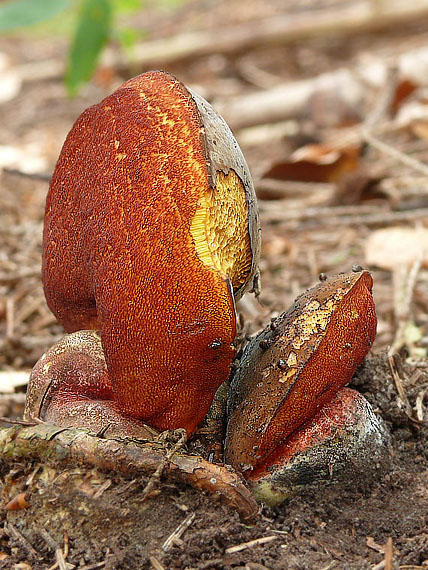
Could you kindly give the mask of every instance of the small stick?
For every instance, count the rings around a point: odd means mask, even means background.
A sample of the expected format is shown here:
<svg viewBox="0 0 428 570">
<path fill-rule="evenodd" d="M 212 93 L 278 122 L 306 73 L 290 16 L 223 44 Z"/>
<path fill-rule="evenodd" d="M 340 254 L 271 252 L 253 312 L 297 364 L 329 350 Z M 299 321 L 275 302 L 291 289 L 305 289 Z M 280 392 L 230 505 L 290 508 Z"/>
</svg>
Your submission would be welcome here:
<svg viewBox="0 0 428 570">
<path fill-rule="evenodd" d="M 28 298 L 28 296 L 25 304 L 20 311 L 17 311 L 14 316 L 14 328 L 16 329 L 30 316 L 34 313 L 38 311 L 45 303 L 45 301 L 43 297 Z"/>
<path fill-rule="evenodd" d="M 14 404 L 21 405 L 25 404 L 26 396 L 26 394 L 22 393 L 0 393 L 0 404 L 12 403 Z M 0 373 L 0 381 L 1 379 L 1 371 Z"/>
<path fill-rule="evenodd" d="M 12 339 L 15 327 L 15 302 L 12 297 L 8 297 L 6 300 L 6 333 L 5 335 L 7 339 Z"/>
<path fill-rule="evenodd" d="M 263 537 L 244 543 L 231 547 L 227 548 L 226 551 L 227 554 L 230 554 L 241 551 L 248 548 L 259 545 L 267 543 L 278 539 L 278 536 L 272 535 L 271 536 Z"/>
<path fill-rule="evenodd" d="M 398 71 L 397 67 L 393 66 L 387 69 L 387 75 L 385 83 L 376 104 L 364 122 L 364 128 L 371 129 L 376 125 L 382 122 L 386 119 L 389 113 L 395 96 L 398 78 Z"/>
<path fill-rule="evenodd" d="M 39 424 L 40 422 L 33 420 L 31 421 L 14 419 L 6 417 L 0 416 L 0 422 L 3 423 L 7 423 L 15 425 L 30 426 L 34 426 Z"/>
<path fill-rule="evenodd" d="M 407 274 L 407 279 L 401 277 L 400 273 L 397 272 L 401 270 L 400 266 L 395 272 L 395 283 L 396 285 L 398 280 L 398 289 L 404 289 L 403 294 L 399 290 L 395 296 L 396 300 L 394 310 L 396 320 L 398 324 L 393 342 L 388 352 L 388 357 L 399 351 L 402 346 L 406 343 L 405 334 L 405 328 L 409 320 L 410 308 L 416 282 L 422 263 L 424 257 L 424 253 L 414 261 Z"/>
<path fill-rule="evenodd" d="M 16 452 L 22 458 L 34 458 L 39 461 L 41 452 L 44 456 L 49 449 L 49 457 L 58 462 L 71 461 L 128 474 L 154 473 L 161 462 L 165 464 L 164 468 L 172 480 L 183 482 L 207 491 L 238 511 L 243 521 L 248 522 L 254 521 L 259 509 L 254 497 L 239 475 L 223 466 L 210 463 L 200 456 L 176 453 L 168 460 L 166 448 L 160 442 L 138 443 L 130 441 L 98 438 L 88 434 L 85 429 L 59 427 L 40 422 L 40 425 L 28 427 L 13 427 L 0 429 L 0 453 L 5 461 L 10 461 Z M 3 453 L 8 448 L 8 454 Z"/>
<path fill-rule="evenodd" d="M 420 391 L 418 394 L 417 399 L 416 397 L 415 407 L 417 418 L 421 423 L 424 422 L 424 417 L 423 402 L 425 395 L 427 391 L 427 387 L 425 389 Z"/>
<path fill-rule="evenodd" d="M 38 533 L 43 539 L 46 543 L 51 549 L 53 551 L 57 551 L 55 550 L 59 547 L 58 546 L 56 542 L 44 528 L 40 528 L 38 532 Z"/>
<path fill-rule="evenodd" d="M 106 565 L 106 561 L 100 561 L 102 562 L 86 565 L 80 568 L 80 570 L 97 570 L 98 568 L 102 568 Z"/>
<path fill-rule="evenodd" d="M 29 554 L 37 558 L 41 557 L 38 553 L 28 540 L 28 539 L 24 537 L 12 523 L 6 523 L 5 526 L 5 530 L 17 540 Z"/>
<path fill-rule="evenodd" d="M 393 568 L 393 542 L 391 537 L 388 537 L 386 546 L 385 555 L 385 570 L 392 570 Z"/>
<path fill-rule="evenodd" d="M 18 169 L 10 168 L 4 168 L 3 171 L 8 174 L 10 175 L 27 178 L 35 180 L 38 180 L 46 182 L 50 182 L 51 178 L 51 174 L 37 173 L 38 172 L 29 173 L 22 171 Z"/>
<path fill-rule="evenodd" d="M 69 552 L 69 538 L 67 530 L 64 533 L 64 554 L 61 548 L 55 546 L 56 563 L 47 570 L 55 570 L 59 567 L 59 570 L 67 570 L 74 567 L 74 566 L 65 562 Z M 50 546 L 53 540 L 47 532 L 42 529 L 38 532 L 45 540 Z"/>
<path fill-rule="evenodd" d="M 154 570 L 165 570 L 164 566 L 154 557 L 152 556 L 150 556 L 149 560 Z"/>
<path fill-rule="evenodd" d="M 112 482 L 110 479 L 107 479 L 97 490 L 94 494 L 93 497 L 94 499 L 98 499 L 104 492 L 105 491 L 111 486 Z"/>
<path fill-rule="evenodd" d="M 55 552 L 57 560 L 57 564 L 59 568 L 59 570 L 67 570 L 67 568 L 63 553 L 61 548 L 57 548 Z"/>
<path fill-rule="evenodd" d="M 40 277 L 41 273 L 40 269 L 33 269 L 14 273 L 4 274 L 0 274 L 0 284 L 6 285 L 9 284 L 13 284 L 24 279 L 31 277 Z"/>
<path fill-rule="evenodd" d="M 196 516 L 196 513 L 192 513 L 187 516 L 166 540 L 162 546 L 162 550 L 166 552 L 170 549 L 174 542 L 182 536 L 187 528 L 192 524 Z"/>
<path fill-rule="evenodd" d="M 308 220 L 326 226 L 371 225 L 381 225 L 394 224 L 409 221 L 414 221 L 421 218 L 426 219 L 428 216 L 428 208 L 420 208 L 404 211 L 383 211 L 375 213 L 372 206 L 364 206 L 353 207 L 347 206 L 348 214 L 343 210 L 337 210 L 337 208 L 309 208 L 288 212 L 284 209 L 282 210 L 270 211 L 261 207 L 261 217 L 264 223 L 297 223 Z M 355 215 L 350 211 L 354 207 Z"/>
<path fill-rule="evenodd" d="M 402 380 L 398 372 L 397 367 L 394 356 L 388 354 L 388 362 L 399 397 L 400 400 L 403 405 L 406 416 L 414 423 L 419 424 L 420 422 L 412 417 L 412 410 L 406 393 L 403 384 Z"/>
<path fill-rule="evenodd" d="M 375 137 L 367 128 L 363 128 L 361 132 L 363 139 L 371 146 L 395 159 L 399 162 L 428 177 L 428 167 L 418 160 L 404 153 L 384 142 Z"/>
<path fill-rule="evenodd" d="M 143 503 L 151 495 L 158 485 L 161 477 L 165 468 L 167 464 L 176 452 L 184 446 L 187 440 L 187 434 L 185 430 L 182 430 L 182 433 L 178 441 L 167 453 L 165 457 L 158 466 L 151 476 L 143 491 L 142 499 Z"/>
<path fill-rule="evenodd" d="M 296 196 L 305 196 L 316 193 L 318 194 L 322 193 L 329 197 L 334 193 L 336 186 L 331 183 L 294 181 L 286 180 L 281 180 L 266 178 L 262 178 L 259 180 L 255 181 L 255 186 L 258 191 L 270 192 L 275 193 L 279 196 L 285 197 Z"/>
<path fill-rule="evenodd" d="M 206 570 L 218 567 L 223 568 L 224 568 L 224 562 L 222 558 L 217 558 L 215 559 L 208 560 L 206 561 L 198 564 L 198 570 Z"/>
</svg>

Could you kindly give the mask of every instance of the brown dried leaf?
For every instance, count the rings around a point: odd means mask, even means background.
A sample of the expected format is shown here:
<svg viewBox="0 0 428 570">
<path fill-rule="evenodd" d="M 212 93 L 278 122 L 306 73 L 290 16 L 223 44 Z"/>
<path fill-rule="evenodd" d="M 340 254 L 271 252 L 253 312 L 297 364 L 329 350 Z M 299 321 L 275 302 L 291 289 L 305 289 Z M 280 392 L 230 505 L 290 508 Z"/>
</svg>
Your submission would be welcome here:
<svg viewBox="0 0 428 570">
<path fill-rule="evenodd" d="M 27 493 L 23 492 L 21 492 L 14 497 L 6 504 L 5 509 L 5 510 L 10 511 L 20 510 L 25 508 L 29 508 L 30 504 L 27 500 Z"/>
<path fill-rule="evenodd" d="M 360 147 L 350 147 L 338 149 L 319 144 L 310 144 L 296 150 L 288 160 L 274 164 L 264 175 L 265 178 L 282 179 L 287 180 L 311 182 L 336 182 L 346 173 L 354 171 L 359 164 Z"/>
<path fill-rule="evenodd" d="M 392 103 L 392 110 L 395 114 L 402 104 L 418 89 L 419 85 L 413 81 L 409 79 L 403 79 L 397 84 L 394 96 Z"/>
</svg>

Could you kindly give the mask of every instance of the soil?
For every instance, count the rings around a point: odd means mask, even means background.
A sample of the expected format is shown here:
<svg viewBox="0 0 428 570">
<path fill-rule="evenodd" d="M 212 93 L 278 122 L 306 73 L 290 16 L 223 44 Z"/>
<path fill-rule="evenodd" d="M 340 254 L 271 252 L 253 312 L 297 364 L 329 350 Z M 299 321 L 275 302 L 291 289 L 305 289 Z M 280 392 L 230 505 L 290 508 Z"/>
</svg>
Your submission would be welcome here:
<svg viewBox="0 0 428 570">
<path fill-rule="evenodd" d="M 153 569 L 321 569 L 428 569 L 428 482 L 427 413 L 428 362 L 425 357 L 428 343 L 428 270 L 422 266 L 412 294 L 411 308 L 414 324 L 422 331 L 416 355 L 407 347 L 396 357 L 393 377 L 385 349 L 394 341 L 398 325 L 394 310 L 395 286 L 391 271 L 371 266 L 378 319 L 378 335 L 373 351 L 352 380 L 352 386 L 363 393 L 383 418 L 391 434 L 391 451 L 386 467 L 372 475 L 326 485 L 314 484 L 274 509 L 262 505 L 255 524 L 243 524 L 234 510 L 192 487 L 163 478 L 149 500 L 141 500 L 148 475 L 129 476 L 57 461 L 20 460 L 0 462 L 3 505 L 20 493 L 27 492 L 28 508 L 1 511 L 0 568 L 18 569 L 72 568 Z M 68 99 L 60 76 L 42 79 L 27 77 L 17 95 L 1 104 L 0 138 L 2 146 L 21 150 L 21 160 L 6 162 L 0 180 L 0 369 L 13 372 L 28 371 L 45 350 L 63 333 L 45 304 L 39 274 L 43 211 L 49 176 L 69 128 L 83 109 L 107 95 L 131 72 L 104 67 L 76 98 Z M 336 273 L 349 270 L 354 263 L 365 265 L 365 247 L 370 234 L 383 224 L 368 223 L 362 215 L 358 221 L 332 223 L 327 215 L 273 222 L 267 205 L 273 197 L 262 193 L 261 174 L 307 140 L 307 131 L 321 137 L 312 113 L 310 120 L 297 119 L 298 137 L 242 145 L 259 190 L 263 232 L 261 305 L 249 298 L 240 308 L 251 334 L 292 303 L 297 294 L 317 281 L 319 272 Z M 344 66 L 352 66 L 358 55 L 368 50 L 374 53 L 397 53 L 426 40 L 428 21 L 419 21 L 401 28 L 331 40 L 305 40 L 286 49 L 273 46 L 231 56 L 212 55 L 168 66 L 168 70 L 207 97 L 236 95 L 258 90 L 249 79 L 248 68 L 266 70 L 279 82 L 292 81 Z M 228 24 L 280 13 L 283 3 L 250 1 L 244 15 L 239 0 L 231 2 L 191 2 L 180 6 L 176 12 L 161 12 L 153 5 L 138 16 L 154 37 L 164 37 L 194 28 L 213 28 L 227 18 Z M 44 60 L 65 59 L 66 43 L 61 37 L 23 34 L 0 37 L 0 49 L 10 60 L 10 72 Z M 415 173 L 372 149 L 366 151 L 362 164 L 365 174 L 379 168 L 392 180 Z M 417 146 L 414 134 L 401 130 L 390 135 L 390 143 L 405 151 L 415 148 L 419 161 L 428 159 L 426 144 Z M 25 387 L 0 397 L 1 416 L 20 417 Z M 381 208 L 390 205 L 390 197 L 372 191 L 355 203 L 355 211 L 368 204 Z M 295 2 L 290 2 L 290 10 L 308 11 L 315 5 L 334 6 L 337 2 Z M 168 548 L 162 546 L 184 520 L 189 524 Z M 308 205 L 306 193 L 292 197 L 302 212 Z M 365 112 L 372 108 L 378 93 L 367 93 Z M 427 225 L 427 219 L 409 219 L 400 226 Z M 343 186 L 334 195 L 343 197 Z M 329 200 L 317 206 L 331 207 Z"/>
</svg>

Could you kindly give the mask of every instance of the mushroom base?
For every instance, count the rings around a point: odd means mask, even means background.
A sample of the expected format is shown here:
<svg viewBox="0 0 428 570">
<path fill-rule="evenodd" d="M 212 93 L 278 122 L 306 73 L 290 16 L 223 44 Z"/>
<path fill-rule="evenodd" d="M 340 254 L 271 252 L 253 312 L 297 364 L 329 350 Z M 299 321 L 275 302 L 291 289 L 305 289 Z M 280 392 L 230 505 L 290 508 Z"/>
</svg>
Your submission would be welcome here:
<svg viewBox="0 0 428 570">
<path fill-rule="evenodd" d="M 376 415 L 368 401 L 357 391 L 343 387 L 329 404 L 320 409 L 316 416 L 289 437 L 285 443 L 264 460 L 263 464 L 245 474 L 247 480 L 256 498 L 272 506 L 278 505 L 287 498 L 301 491 L 310 483 L 339 481 L 347 479 L 354 480 L 358 473 L 368 478 L 374 471 L 378 472 L 386 462 L 390 448 L 389 434 L 382 419 Z"/>
</svg>

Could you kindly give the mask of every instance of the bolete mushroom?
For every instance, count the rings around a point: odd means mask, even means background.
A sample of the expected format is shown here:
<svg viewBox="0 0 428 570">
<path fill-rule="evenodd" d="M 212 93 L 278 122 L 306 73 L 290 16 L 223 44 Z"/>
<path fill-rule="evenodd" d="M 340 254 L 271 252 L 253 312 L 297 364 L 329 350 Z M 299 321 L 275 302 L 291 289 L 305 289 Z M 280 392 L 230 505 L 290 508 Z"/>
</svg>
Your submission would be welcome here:
<svg viewBox="0 0 428 570">
<path fill-rule="evenodd" d="M 131 79 L 103 101 L 83 112 L 72 128 L 61 151 L 47 199 L 43 243 L 43 284 L 48 305 L 69 334 L 43 355 L 32 371 L 24 416 L 63 426 L 81 426 L 105 435 L 153 438 L 159 431 L 183 428 L 191 435 L 207 413 L 218 387 L 229 377 L 237 332 L 235 303 L 249 287 L 257 288 L 260 229 L 256 199 L 247 164 L 228 126 L 204 100 L 167 73 L 150 72 Z M 375 446 L 382 442 L 382 428 L 368 406 L 355 392 L 343 388 L 372 345 L 376 328 L 376 317 L 371 293 L 372 277 L 364 270 L 324 282 L 299 297 L 293 306 L 247 346 L 229 390 L 226 460 L 245 475 L 262 498 L 273 503 L 283 497 L 288 484 L 286 473 L 295 472 L 298 459 L 308 462 L 313 473 L 325 471 L 332 458 L 337 462 L 354 459 L 358 450 L 370 440 L 363 434 L 376 432 L 379 437 L 370 439 Z M 342 438 L 337 453 L 333 453 L 335 433 Z M 357 452 L 341 453 L 349 445 Z"/>
</svg>

